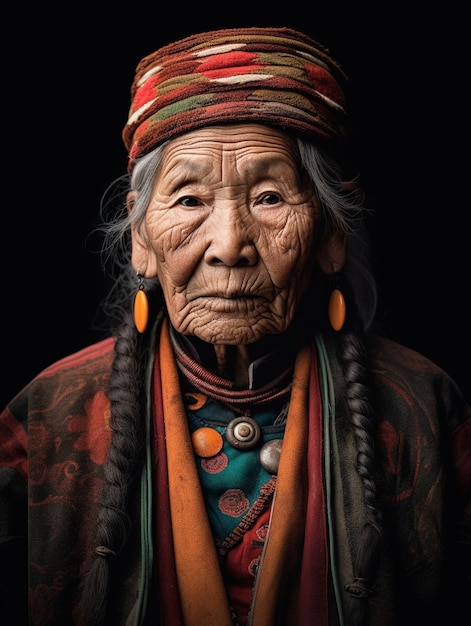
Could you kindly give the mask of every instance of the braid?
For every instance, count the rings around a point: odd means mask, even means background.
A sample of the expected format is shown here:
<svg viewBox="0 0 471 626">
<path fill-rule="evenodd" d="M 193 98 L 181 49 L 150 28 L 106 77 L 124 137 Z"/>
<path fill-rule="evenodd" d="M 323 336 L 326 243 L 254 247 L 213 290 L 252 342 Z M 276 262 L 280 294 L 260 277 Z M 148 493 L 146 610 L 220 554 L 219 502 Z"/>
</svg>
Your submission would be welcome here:
<svg viewBox="0 0 471 626">
<path fill-rule="evenodd" d="M 359 540 L 359 548 L 354 563 L 354 580 L 345 587 L 350 595 L 349 607 L 350 617 L 348 622 L 349 626 L 365 626 L 369 623 L 368 598 L 373 592 L 373 587 L 379 564 L 381 529 L 381 513 L 377 506 L 377 488 L 373 477 L 374 467 L 374 455 L 373 422 L 369 397 L 369 386 L 366 350 L 365 345 L 359 334 L 348 332 L 343 336 L 343 362 L 345 379 L 347 384 L 346 397 L 358 451 L 357 460 L 357 469 L 363 485 L 366 514 L 366 523 Z"/>
<path fill-rule="evenodd" d="M 109 456 L 104 468 L 104 485 L 101 502 L 97 518 L 95 559 L 85 582 L 83 594 L 83 610 L 86 624 L 90 626 L 98 626 L 105 623 L 107 608 L 107 603 L 111 580 L 110 562 L 119 555 L 130 532 L 130 521 L 127 512 L 128 491 L 137 472 L 138 461 L 143 445 L 143 426 L 141 408 L 143 359 L 139 357 L 139 337 L 134 327 L 132 317 L 128 316 L 123 325 L 116 330 L 115 354 L 111 374 L 109 396 L 111 404 L 111 424 L 113 433 L 109 451 Z"/>
</svg>

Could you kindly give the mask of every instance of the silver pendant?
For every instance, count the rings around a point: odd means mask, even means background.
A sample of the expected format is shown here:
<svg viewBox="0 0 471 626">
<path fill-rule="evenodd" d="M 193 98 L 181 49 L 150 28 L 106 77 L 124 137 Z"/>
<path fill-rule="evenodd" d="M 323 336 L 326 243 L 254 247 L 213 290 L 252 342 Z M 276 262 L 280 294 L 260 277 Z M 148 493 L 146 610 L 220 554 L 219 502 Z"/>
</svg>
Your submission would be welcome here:
<svg viewBox="0 0 471 626">
<path fill-rule="evenodd" d="M 260 426 L 254 419 L 246 416 L 241 416 L 235 418 L 229 422 L 226 431 L 226 438 L 229 444 L 235 448 L 241 450 L 249 450 L 255 448 L 258 444 L 262 435 Z"/>
<path fill-rule="evenodd" d="M 268 472 L 273 475 L 278 473 L 282 444 L 282 439 L 273 439 L 264 444 L 261 448 L 259 454 L 261 466 Z"/>
</svg>

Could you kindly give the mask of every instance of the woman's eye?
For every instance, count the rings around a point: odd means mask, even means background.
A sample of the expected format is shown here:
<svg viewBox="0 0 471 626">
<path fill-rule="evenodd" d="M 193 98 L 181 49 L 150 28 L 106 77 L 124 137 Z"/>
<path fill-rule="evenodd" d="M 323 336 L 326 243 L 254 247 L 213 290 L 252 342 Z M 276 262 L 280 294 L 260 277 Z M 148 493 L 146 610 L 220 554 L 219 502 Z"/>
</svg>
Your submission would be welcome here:
<svg viewBox="0 0 471 626">
<path fill-rule="evenodd" d="M 278 194 L 272 193 L 266 193 L 259 198 L 259 202 L 260 204 L 269 205 L 274 205 L 280 202 L 281 200 L 280 196 Z"/>
<path fill-rule="evenodd" d="M 187 196 L 183 197 L 178 200 L 178 204 L 180 204 L 184 206 L 189 208 L 198 206 L 200 205 L 200 201 L 195 197 L 191 196 Z"/>
</svg>

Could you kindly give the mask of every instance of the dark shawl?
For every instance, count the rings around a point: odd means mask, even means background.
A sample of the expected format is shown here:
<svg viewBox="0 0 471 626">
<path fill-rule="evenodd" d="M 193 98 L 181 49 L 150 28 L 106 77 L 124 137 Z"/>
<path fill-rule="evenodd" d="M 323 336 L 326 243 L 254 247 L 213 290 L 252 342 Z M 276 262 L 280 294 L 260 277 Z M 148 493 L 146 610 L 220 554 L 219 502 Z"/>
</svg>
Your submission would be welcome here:
<svg viewBox="0 0 471 626">
<path fill-rule="evenodd" d="M 113 356 L 113 340 L 107 339 L 70 356 L 47 368 L 16 396 L 0 416 L 0 602 L 2 617 L 12 611 L 15 626 L 23 624 L 27 593 L 32 625 L 63 626 L 80 624 L 77 607 L 81 583 L 94 557 L 96 512 L 103 484 L 103 468 L 111 435 L 107 388 Z M 406 626 L 419 623 L 461 623 L 458 618 L 467 605 L 469 593 L 470 549 L 469 504 L 467 522 L 463 513 L 471 492 L 471 415 L 453 381 L 441 369 L 417 353 L 385 339 L 373 336 L 368 343 L 373 376 L 373 406 L 377 429 L 379 467 L 378 474 L 384 518 L 385 536 L 378 594 L 371 602 L 372 626 Z M 331 445 L 331 476 L 335 542 L 330 555 L 345 584 L 352 573 L 352 560 L 364 514 L 360 485 L 355 468 L 356 457 L 352 431 L 345 408 L 343 375 L 333 345 L 326 343 L 335 392 L 335 423 Z M 140 580 L 139 493 L 131 513 L 135 529 L 121 558 L 116 563 L 116 585 L 112 595 L 112 626 L 130 624 Z M 166 578 L 162 583 L 153 580 L 155 601 L 163 591 L 175 593 L 172 563 L 159 564 L 153 570 Z M 159 514 L 165 518 L 166 496 L 158 498 L 165 488 L 165 461 L 157 460 L 154 487 Z M 161 549 L 168 555 L 171 536 L 168 528 L 158 528 L 155 540 L 156 560 Z M 160 608 L 150 612 L 156 625 Z"/>
</svg>

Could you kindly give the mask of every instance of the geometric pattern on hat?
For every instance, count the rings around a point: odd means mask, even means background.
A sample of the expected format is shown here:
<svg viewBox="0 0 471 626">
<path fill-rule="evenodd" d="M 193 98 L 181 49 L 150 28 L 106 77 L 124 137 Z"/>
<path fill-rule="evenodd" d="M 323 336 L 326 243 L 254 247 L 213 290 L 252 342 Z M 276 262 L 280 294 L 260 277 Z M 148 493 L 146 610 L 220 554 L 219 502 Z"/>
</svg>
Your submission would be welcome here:
<svg viewBox="0 0 471 626">
<path fill-rule="evenodd" d="M 326 48 L 303 33 L 289 28 L 249 28 L 215 30 L 192 35 L 163 47 L 142 59 L 137 67 L 131 90 L 131 103 L 128 120 L 123 130 L 122 137 L 129 156 L 129 171 L 137 158 L 146 154 L 165 141 L 183 133 L 209 125 L 246 122 L 263 123 L 324 140 L 336 140 L 345 134 L 345 100 L 343 87 L 346 82 L 346 77 L 341 67 L 332 57 Z"/>
</svg>

